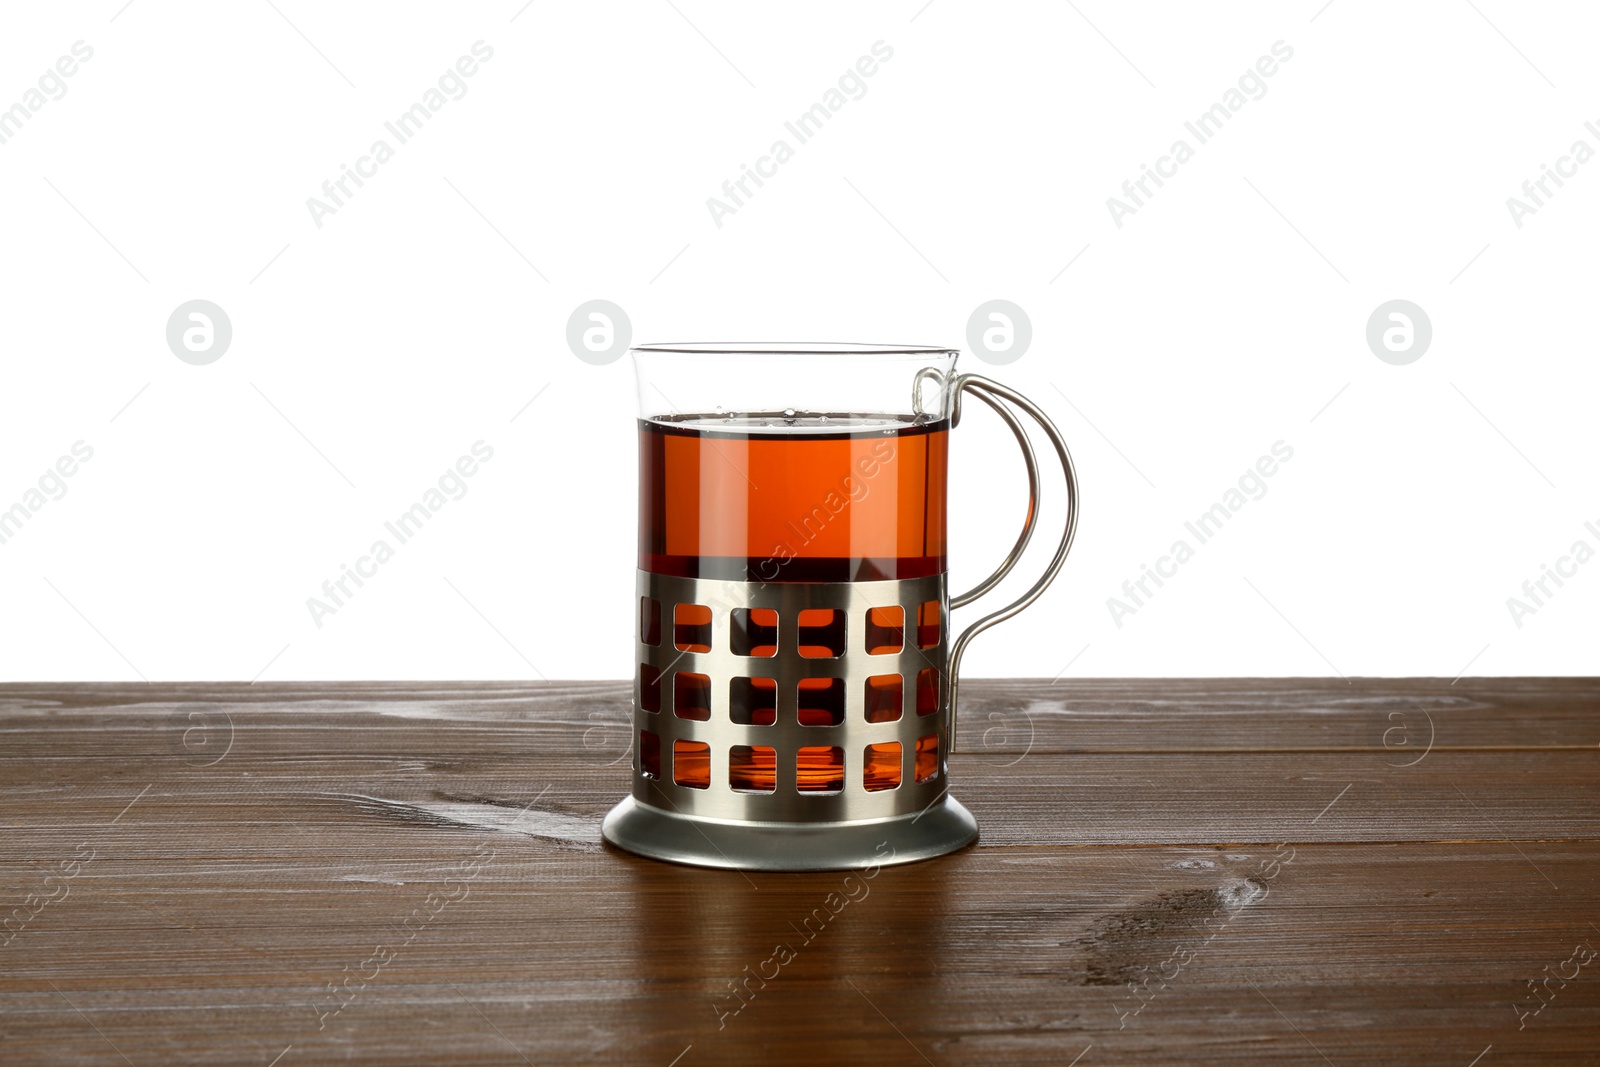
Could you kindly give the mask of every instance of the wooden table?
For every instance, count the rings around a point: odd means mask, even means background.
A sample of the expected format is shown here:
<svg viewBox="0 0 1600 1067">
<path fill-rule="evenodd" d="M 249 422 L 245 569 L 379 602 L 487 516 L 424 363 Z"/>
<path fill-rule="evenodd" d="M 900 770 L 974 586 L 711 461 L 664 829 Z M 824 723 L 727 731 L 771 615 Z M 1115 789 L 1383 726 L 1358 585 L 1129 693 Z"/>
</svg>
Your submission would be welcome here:
<svg viewBox="0 0 1600 1067">
<path fill-rule="evenodd" d="M 0 1064 L 182 1064 L 862 1064 L 1472 1064 L 1600 1063 L 1600 778 L 1600 679 L 969 682 L 951 782 L 982 823 L 981 843 L 960 854 L 847 882 L 845 874 L 740 874 L 651 863 L 601 845 L 599 819 L 627 789 L 628 695 L 623 683 L 481 684 L 13 685 L 0 688 L 0 997 Z"/>
</svg>

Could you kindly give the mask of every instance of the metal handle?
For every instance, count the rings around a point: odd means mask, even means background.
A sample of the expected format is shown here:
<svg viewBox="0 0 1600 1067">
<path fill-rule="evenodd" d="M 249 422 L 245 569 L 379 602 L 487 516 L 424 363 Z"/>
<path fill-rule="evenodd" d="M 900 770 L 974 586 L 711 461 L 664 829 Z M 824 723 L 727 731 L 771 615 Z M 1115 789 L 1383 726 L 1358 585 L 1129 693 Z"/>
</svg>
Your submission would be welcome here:
<svg viewBox="0 0 1600 1067">
<path fill-rule="evenodd" d="M 951 609 L 966 605 L 994 588 L 1015 566 L 1031 538 L 1037 523 L 1041 488 L 1036 459 L 1020 420 L 1000 400 L 1016 405 L 1035 420 L 1054 446 L 1062 465 L 1068 494 L 1066 524 L 1054 555 L 1042 576 L 1016 601 L 973 622 L 952 643 L 949 660 L 950 751 L 956 747 L 957 703 L 960 661 L 970 640 L 982 631 L 1021 612 L 1037 600 L 1058 575 L 1074 540 L 1078 516 L 1079 492 L 1074 464 L 1064 439 L 1044 411 L 1017 391 L 976 374 L 961 374 L 949 382 L 952 428 L 960 421 L 962 392 L 970 392 L 997 412 L 1011 428 L 1022 449 L 1029 479 L 1029 498 L 1026 522 L 1015 546 L 992 575 L 969 592 L 951 600 Z"/>
</svg>

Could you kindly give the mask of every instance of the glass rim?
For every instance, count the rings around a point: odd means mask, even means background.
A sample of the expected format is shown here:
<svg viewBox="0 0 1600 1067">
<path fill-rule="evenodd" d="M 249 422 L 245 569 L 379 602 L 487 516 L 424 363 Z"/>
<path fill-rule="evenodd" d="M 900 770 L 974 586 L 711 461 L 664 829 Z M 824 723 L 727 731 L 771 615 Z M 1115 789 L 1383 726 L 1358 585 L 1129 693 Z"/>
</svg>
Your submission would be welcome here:
<svg viewBox="0 0 1600 1067">
<path fill-rule="evenodd" d="M 675 354 L 709 356 L 800 356 L 819 357 L 842 356 L 893 357 L 951 357 L 959 355 L 959 350 L 944 346 L 864 343 L 796 342 L 684 342 L 680 343 L 654 343 L 633 346 L 630 351 L 635 354 Z"/>
</svg>

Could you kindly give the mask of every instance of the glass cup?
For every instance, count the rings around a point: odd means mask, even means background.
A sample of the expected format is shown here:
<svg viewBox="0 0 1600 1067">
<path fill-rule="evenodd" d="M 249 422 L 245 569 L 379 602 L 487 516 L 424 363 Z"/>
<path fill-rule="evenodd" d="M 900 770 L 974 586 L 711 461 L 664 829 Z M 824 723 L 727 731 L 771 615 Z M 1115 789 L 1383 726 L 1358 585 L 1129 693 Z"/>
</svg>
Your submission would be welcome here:
<svg viewBox="0 0 1600 1067">
<path fill-rule="evenodd" d="M 1060 571 L 1075 533 L 1078 496 L 1071 453 L 1045 413 L 1019 393 L 985 378 L 956 372 L 956 350 L 919 346 L 784 344 L 679 344 L 633 348 L 639 395 L 639 542 L 632 794 L 607 814 L 603 835 L 620 848 L 655 858 L 706 866 L 780 870 L 837 869 L 916 861 L 958 849 L 977 839 L 977 822 L 947 790 L 961 656 L 973 635 L 1031 605 Z M 947 591 L 946 490 L 949 437 L 967 393 L 985 402 L 1008 424 L 1020 446 L 1031 490 L 1021 534 L 1000 567 L 974 589 L 952 598 Z M 1036 527 L 1041 478 L 1029 438 L 1013 406 L 1037 421 L 1061 460 L 1068 491 L 1066 527 L 1044 575 L 1020 598 L 950 637 L 949 614 L 992 590 L 1014 568 Z"/>
</svg>

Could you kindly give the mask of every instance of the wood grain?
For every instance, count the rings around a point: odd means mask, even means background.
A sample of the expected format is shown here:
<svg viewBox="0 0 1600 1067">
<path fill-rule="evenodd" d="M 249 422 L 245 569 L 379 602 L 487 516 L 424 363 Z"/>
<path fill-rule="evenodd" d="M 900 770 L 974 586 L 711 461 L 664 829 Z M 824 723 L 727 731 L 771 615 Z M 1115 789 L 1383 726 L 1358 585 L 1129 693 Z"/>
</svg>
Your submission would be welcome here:
<svg viewBox="0 0 1600 1067">
<path fill-rule="evenodd" d="M 653 864 L 599 844 L 599 817 L 626 790 L 626 686 L 613 683 L 0 686 L 0 914 L 25 914 L 0 935 L 0 1063 L 164 1064 L 721 1063 L 1099 1064 L 1144 1063 L 1600 1063 L 1600 959 L 1576 968 L 1576 945 L 1600 946 L 1600 681 L 1588 679 L 967 682 L 965 748 L 952 759 L 952 784 L 983 824 L 980 845 L 951 857 L 875 875 L 746 875 Z"/>
</svg>

